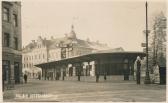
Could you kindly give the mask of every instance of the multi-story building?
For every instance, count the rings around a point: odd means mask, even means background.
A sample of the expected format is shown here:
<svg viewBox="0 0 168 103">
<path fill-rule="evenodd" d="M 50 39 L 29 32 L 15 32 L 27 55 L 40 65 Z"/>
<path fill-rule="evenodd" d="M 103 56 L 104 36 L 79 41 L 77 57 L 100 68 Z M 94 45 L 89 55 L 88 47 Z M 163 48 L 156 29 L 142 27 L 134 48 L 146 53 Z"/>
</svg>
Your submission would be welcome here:
<svg viewBox="0 0 168 103">
<path fill-rule="evenodd" d="M 104 44 L 97 42 L 92 42 L 88 39 L 86 40 L 82 40 L 78 38 L 77 37 L 72 24 L 71 32 L 67 34 L 65 34 L 65 37 L 60 38 L 56 38 L 52 37 L 50 38 L 52 39 L 48 40 L 39 36 L 36 42 L 34 39 L 32 42 L 23 48 L 23 64 L 24 72 L 23 70 L 24 74 L 26 70 L 27 74 L 29 71 L 29 76 L 32 77 L 37 77 L 38 71 L 39 73 L 41 72 L 40 69 L 34 66 L 36 64 L 45 63 L 50 61 L 54 61 L 62 59 L 86 54 L 94 52 L 98 50 L 110 49 L 109 48 L 106 44 Z"/>
<path fill-rule="evenodd" d="M 2 4 L 2 65 L 3 83 L 3 87 L 7 86 L 5 85 L 7 84 L 11 84 L 20 83 L 22 79 L 22 57 L 21 52 L 22 46 L 21 25 L 21 3 L 19 2 L 11 2 L 3 1 Z"/>
</svg>

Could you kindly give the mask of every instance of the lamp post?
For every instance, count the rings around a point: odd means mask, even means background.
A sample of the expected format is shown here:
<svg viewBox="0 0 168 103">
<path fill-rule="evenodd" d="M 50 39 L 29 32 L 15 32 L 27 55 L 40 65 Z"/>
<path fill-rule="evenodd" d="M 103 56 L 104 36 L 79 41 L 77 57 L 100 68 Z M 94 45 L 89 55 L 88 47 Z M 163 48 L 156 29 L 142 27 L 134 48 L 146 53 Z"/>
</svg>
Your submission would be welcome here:
<svg viewBox="0 0 168 103">
<path fill-rule="evenodd" d="M 146 9 L 146 33 L 145 31 L 146 35 L 146 74 L 144 83 L 146 84 L 150 84 L 150 79 L 148 65 L 148 32 L 149 34 L 148 25 L 148 15 L 147 8 L 148 10 L 147 6 L 148 7 L 147 1 L 145 5 Z"/>
</svg>

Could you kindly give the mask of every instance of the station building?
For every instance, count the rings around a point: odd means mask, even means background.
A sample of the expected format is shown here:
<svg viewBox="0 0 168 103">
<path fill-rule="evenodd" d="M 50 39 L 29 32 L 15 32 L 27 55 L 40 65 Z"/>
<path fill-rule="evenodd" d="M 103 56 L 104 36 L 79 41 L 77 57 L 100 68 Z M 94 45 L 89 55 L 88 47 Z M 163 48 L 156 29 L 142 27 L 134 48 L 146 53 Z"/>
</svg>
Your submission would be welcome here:
<svg viewBox="0 0 168 103">
<path fill-rule="evenodd" d="M 46 80 L 68 80 L 73 77 L 77 79 L 75 80 L 80 80 L 80 78 L 84 78 L 88 80 L 92 80 L 91 79 L 90 77 L 94 77 L 92 79 L 96 80 L 97 77 L 106 75 L 107 76 L 117 76 L 121 78 L 123 78 L 123 80 L 129 80 L 129 76 L 132 75 L 134 75 L 134 65 L 135 61 L 138 56 L 142 59 L 145 55 L 146 54 L 142 52 L 138 52 L 116 51 L 107 50 L 99 52 L 93 53 L 92 53 L 84 55 L 78 56 L 73 57 L 59 60 L 55 61 L 38 64 L 35 66 L 42 68 L 42 77 Z M 71 66 L 68 65 L 71 64 Z"/>
<path fill-rule="evenodd" d="M 108 49 L 110 48 L 105 44 L 101 43 L 97 41 L 94 42 L 89 40 L 90 39 L 83 40 L 78 38 L 73 25 L 71 26 L 71 30 L 69 33 L 65 33 L 65 36 L 61 38 L 54 38 L 53 36 L 49 39 L 44 38 L 40 36 L 39 36 L 37 40 L 32 40 L 32 42 L 27 45 L 22 49 L 22 53 L 23 57 L 22 56 L 23 68 L 23 73 L 27 73 L 29 78 L 37 78 L 39 74 L 43 73 L 42 72 L 41 68 L 39 68 L 33 65 L 59 60 L 67 58 L 72 58 L 70 57 L 78 56 L 95 52 L 99 50 L 103 50 Z M 123 49 L 122 48 L 118 48 L 115 50 L 119 51 L 123 51 Z"/>
</svg>

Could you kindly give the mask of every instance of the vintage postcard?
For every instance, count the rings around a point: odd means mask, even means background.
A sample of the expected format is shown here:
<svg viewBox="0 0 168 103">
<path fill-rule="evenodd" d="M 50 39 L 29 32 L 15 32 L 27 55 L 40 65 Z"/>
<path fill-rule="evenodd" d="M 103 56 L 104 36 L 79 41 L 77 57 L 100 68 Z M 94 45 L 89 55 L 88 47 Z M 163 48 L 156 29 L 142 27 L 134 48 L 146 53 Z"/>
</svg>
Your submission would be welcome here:
<svg viewBox="0 0 168 103">
<path fill-rule="evenodd" d="M 1 1 L 1 58 L 2 69 L 1 74 L 1 90 L 2 102 L 166 102 L 166 31 L 167 27 L 166 0 L 83 0 L 23 0 L 17 1 L 9 0 Z"/>
</svg>

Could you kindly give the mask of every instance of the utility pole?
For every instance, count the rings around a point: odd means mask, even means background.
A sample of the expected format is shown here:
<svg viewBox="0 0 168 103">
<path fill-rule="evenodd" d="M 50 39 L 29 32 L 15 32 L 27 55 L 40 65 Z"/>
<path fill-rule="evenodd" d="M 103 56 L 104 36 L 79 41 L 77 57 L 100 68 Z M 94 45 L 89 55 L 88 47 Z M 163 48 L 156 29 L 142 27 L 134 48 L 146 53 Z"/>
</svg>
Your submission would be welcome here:
<svg viewBox="0 0 168 103">
<path fill-rule="evenodd" d="M 148 26 L 148 9 L 147 11 L 148 7 L 147 9 L 148 5 L 146 1 L 145 7 L 146 5 L 146 74 L 144 83 L 146 84 L 150 84 L 150 78 L 149 74 L 148 61 L 148 31 L 149 33 Z"/>
</svg>

